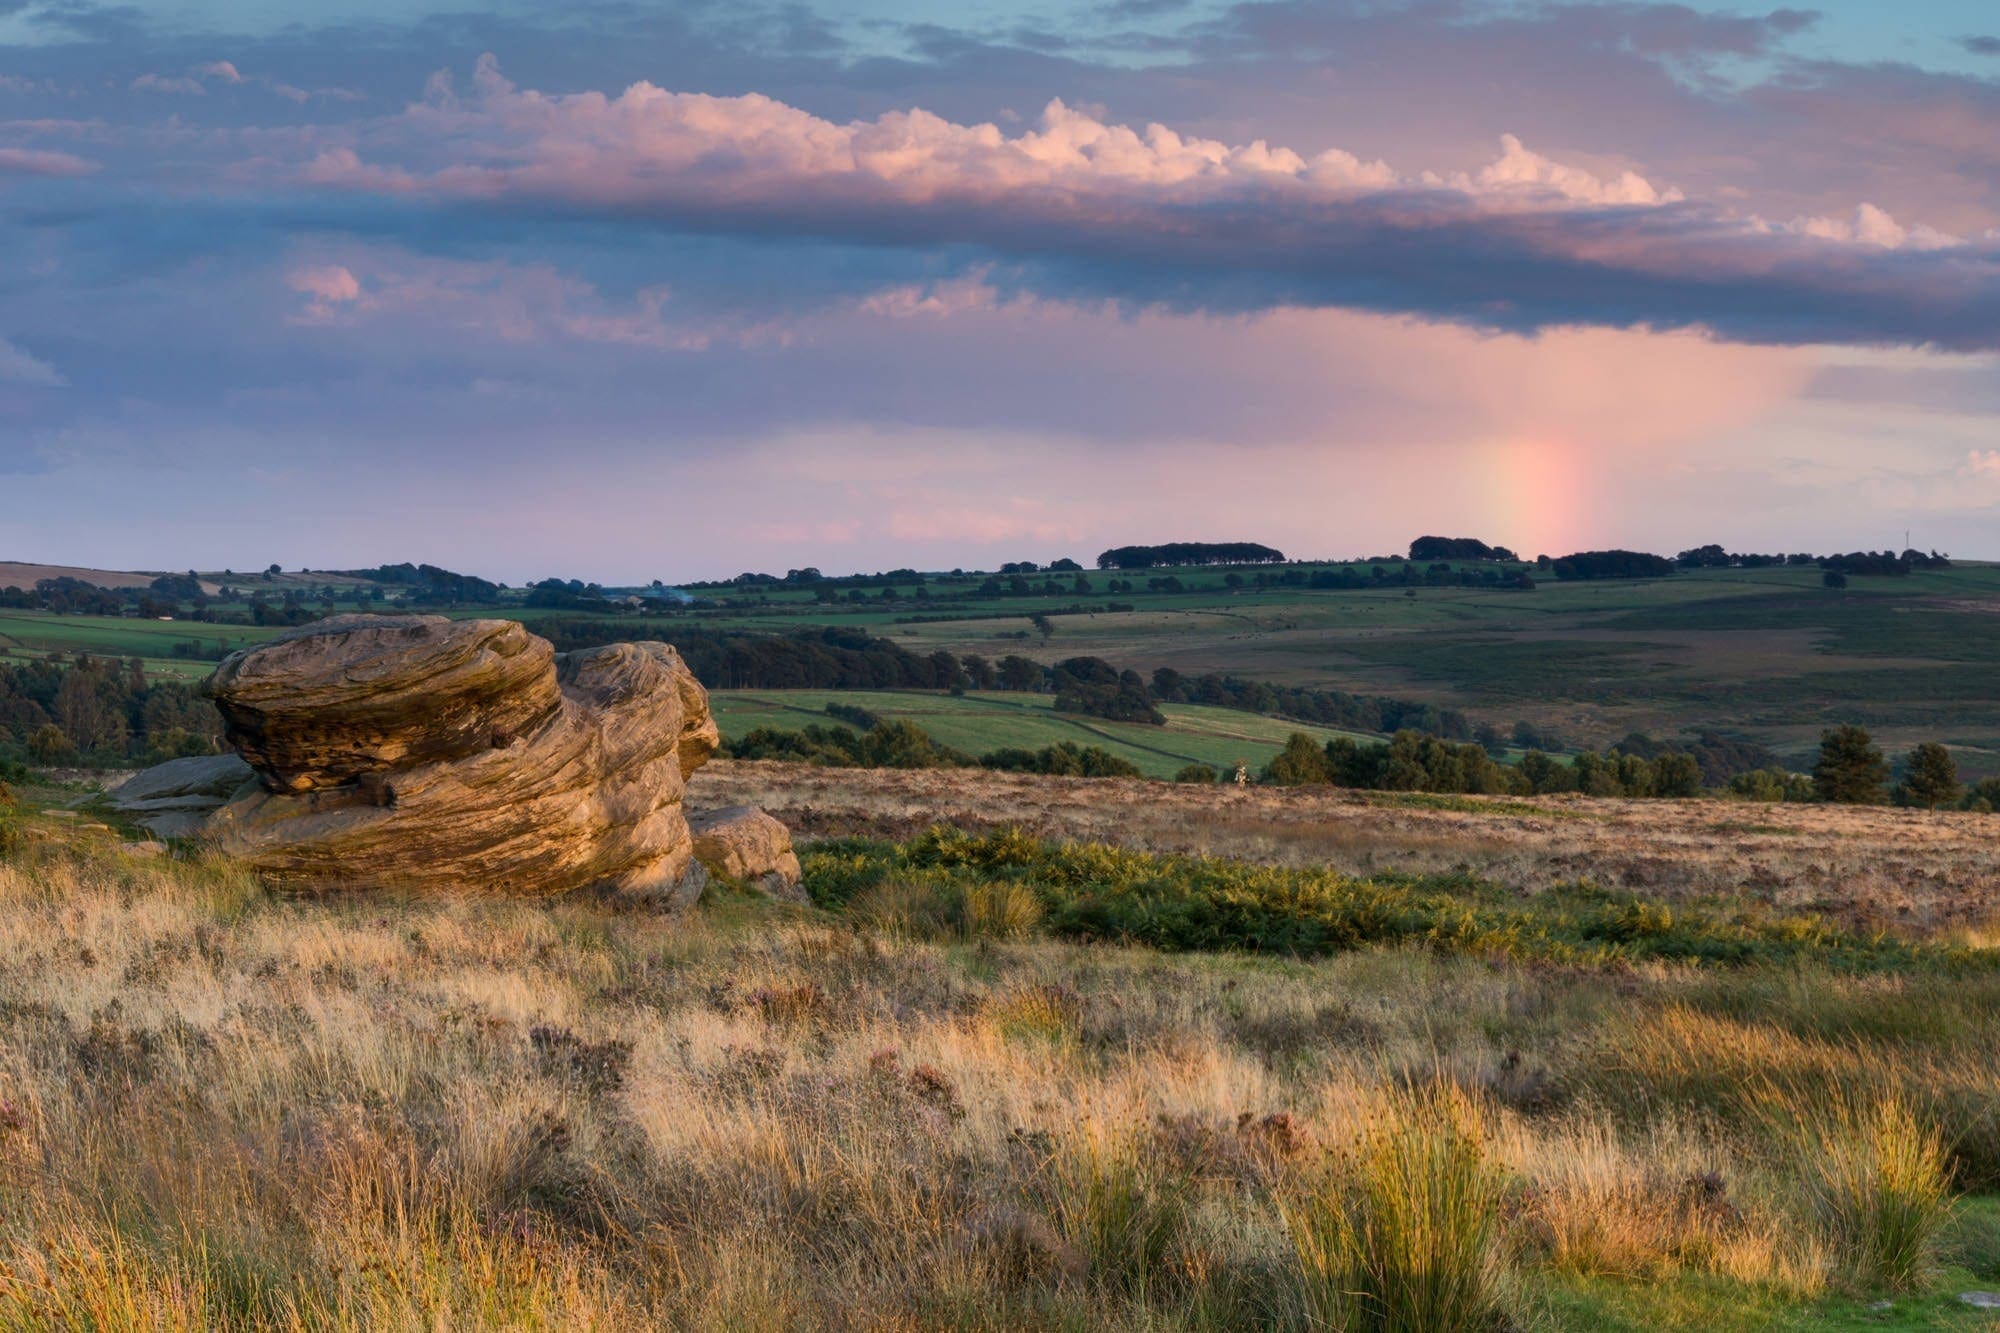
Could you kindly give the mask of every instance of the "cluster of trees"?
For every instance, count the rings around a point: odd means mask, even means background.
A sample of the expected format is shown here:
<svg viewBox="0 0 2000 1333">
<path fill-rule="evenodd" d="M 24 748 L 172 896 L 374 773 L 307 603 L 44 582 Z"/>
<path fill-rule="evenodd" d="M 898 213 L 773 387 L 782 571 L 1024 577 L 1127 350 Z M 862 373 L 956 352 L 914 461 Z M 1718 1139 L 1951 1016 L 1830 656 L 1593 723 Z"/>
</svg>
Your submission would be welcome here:
<svg viewBox="0 0 2000 1333">
<path fill-rule="evenodd" d="M 78 654 L 65 662 L 46 660 L 0 665 L 0 759 L 49 765 L 85 762 L 154 761 L 217 750 L 222 722 L 211 703 L 192 687 L 173 681 L 149 680 L 139 659 L 117 659 Z"/>
<path fill-rule="evenodd" d="M 1936 742 L 1919 744 L 1906 756 L 1901 779 L 1892 785 L 1891 767 L 1863 728 L 1846 725 L 1826 731 L 1811 775 L 1790 773 L 1775 763 L 1737 770 L 1719 782 L 1720 755 L 1739 762 L 1762 748 L 1717 737 L 1715 748 L 1658 742 L 1637 734 L 1606 753 L 1585 751 L 1564 760 L 1532 749 L 1514 767 L 1499 763 L 1481 747 L 1402 731 L 1385 743 L 1361 743 L 1339 736 L 1322 745 L 1297 732 L 1263 772 L 1263 780 L 1280 785 L 1330 785 L 1367 789 L 1472 794 L 1525 794 L 1577 793 L 1600 797 L 1685 798 L 1717 786 L 1743 798 L 1764 801 L 1810 801 L 1992 811 L 2000 801 L 2000 779 L 1987 779 L 1969 788 L 1961 784 L 1950 750 Z"/>
<path fill-rule="evenodd" d="M 1423 536 L 1410 543 L 1409 556 L 1410 561 L 1490 561 L 1513 562 L 1519 558 L 1511 549 L 1502 546 L 1491 546 L 1477 539 Z"/>
<path fill-rule="evenodd" d="M 1676 564 L 1683 568 L 1763 568 L 1781 566 L 1809 566 L 1815 563 L 1815 556 L 1806 553 L 1776 554 L 1730 553 L 1718 544 L 1709 544 L 1683 551 L 1676 558 Z"/>
<path fill-rule="evenodd" d="M 1152 675 L 1150 687 L 1153 700 L 1233 708 L 1343 729 L 1380 732 L 1407 730 L 1451 739 L 1472 740 L 1477 730 L 1465 713 L 1428 703 L 1304 687 L 1278 685 L 1214 672 L 1191 677 L 1170 668 L 1158 668 Z"/>
<path fill-rule="evenodd" d="M 1139 777 L 1143 774 L 1136 765 L 1098 746 L 1080 746 L 1074 742 L 1064 741 L 1035 750 L 1020 748 L 1005 748 L 983 755 L 979 762 L 982 767 L 994 770 L 1028 772 L 1053 776 L 1103 777 Z"/>
<path fill-rule="evenodd" d="M 1932 810 L 1953 807 L 1990 812 L 2000 800 L 2000 780 L 1986 779 L 1968 788 L 1960 783 L 1956 762 L 1947 747 L 1934 742 L 1919 743 L 1905 757 L 1901 779 L 1892 783 L 1892 770 L 1884 755 L 1864 728 L 1848 725 L 1825 731 L 1810 780 L 1813 800 L 1876 806 L 1889 803 Z M 1755 793 L 1764 799 L 1800 799 L 1795 785 L 1788 781 L 1785 792 L 1778 798 L 1768 796 L 1768 781 Z"/>
<path fill-rule="evenodd" d="M 1048 669 L 1048 678 L 1056 696 L 1054 706 L 1057 711 L 1093 716 L 1118 721 L 1165 725 L 1166 717 L 1155 707 L 1145 680 L 1135 670 L 1120 671 L 1096 657 L 1076 657 L 1059 662 Z"/>
<path fill-rule="evenodd" d="M 1584 580 L 1661 577 L 1675 573 L 1675 562 L 1654 554 L 1615 549 L 1610 550 L 1577 552 L 1554 560 L 1552 566 L 1555 577 L 1562 580 Z"/>
<path fill-rule="evenodd" d="M 11 585 L 0 590 L 0 608 L 38 610 L 62 614 L 120 615 L 148 600 L 159 604 L 160 598 L 149 596 L 151 589 L 106 589 L 66 576 L 39 580 L 30 590 Z"/>
<path fill-rule="evenodd" d="M 1158 545 L 1130 545 L 1106 550 L 1097 557 L 1096 566 L 1101 570 L 1127 570 L 1171 566 L 1237 565 L 1282 563 L 1287 559 L 1282 551 L 1256 543 L 1244 542 L 1216 543 L 1192 542 L 1175 542 Z"/>
<path fill-rule="evenodd" d="M 1065 741 L 1039 749 L 1005 748 L 977 757 L 937 742 L 913 722 L 878 720 L 864 731 L 811 724 L 796 732 L 760 726 L 727 745 L 724 752 L 732 758 L 789 760 L 822 766 L 912 769 L 982 767 L 995 770 L 1029 772 L 1057 776 L 1140 777 L 1138 767 L 1102 748 Z"/>
<path fill-rule="evenodd" d="M 1338 736 L 1321 746 L 1305 733 L 1295 733 L 1262 773 L 1265 781 L 1281 785 L 1330 785 L 1361 789 L 1462 794 L 1523 795 L 1574 792 L 1600 796 L 1673 797 L 1698 795 L 1702 788 L 1701 769 L 1690 754 L 1670 751 L 1653 760 L 1633 754 L 1584 752 L 1566 761 L 1532 750 L 1517 767 L 1500 763 L 1481 746 L 1401 731 L 1386 743 L 1365 743 Z"/>
<path fill-rule="evenodd" d="M 1705 786 L 1722 787 L 1739 775 L 1775 767 L 1782 771 L 1782 764 L 1778 755 L 1763 745 L 1710 731 L 1700 733 L 1695 741 L 1657 740 L 1642 732 L 1633 732 L 1610 748 L 1610 753 L 1656 761 L 1666 754 L 1685 754 L 1695 760 Z M 1536 739 L 1520 740 L 1517 727 L 1517 743 L 1525 748 L 1552 748 L 1538 745 Z"/>
<path fill-rule="evenodd" d="M 374 568 L 333 572 L 343 576 L 370 580 L 378 584 L 408 589 L 409 600 L 435 604 L 488 604 L 499 600 L 505 586 L 478 577 L 459 573 L 430 564 L 405 563 L 385 564 Z"/>
<path fill-rule="evenodd" d="M 1865 551 L 1831 555 L 1819 558 L 1818 565 L 1830 574 L 1849 576 L 1906 577 L 1914 570 L 1947 569 L 1951 567 L 1950 559 L 1935 552 L 1925 553 L 1910 548 L 1899 555 L 1890 551 L 1875 553 Z"/>
<path fill-rule="evenodd" d="M 1039 572 L 1044 568 L 1033 561 L 1006 562 L 1001 565 L 998 572 L 1005 575 L 1022 574 L 1030 574 Z M 1045 567 L 1049 573 L 1080 573 L 1083 567 L 1072 558 L 1060 558 L 1051 562 Z"/>
</svg>

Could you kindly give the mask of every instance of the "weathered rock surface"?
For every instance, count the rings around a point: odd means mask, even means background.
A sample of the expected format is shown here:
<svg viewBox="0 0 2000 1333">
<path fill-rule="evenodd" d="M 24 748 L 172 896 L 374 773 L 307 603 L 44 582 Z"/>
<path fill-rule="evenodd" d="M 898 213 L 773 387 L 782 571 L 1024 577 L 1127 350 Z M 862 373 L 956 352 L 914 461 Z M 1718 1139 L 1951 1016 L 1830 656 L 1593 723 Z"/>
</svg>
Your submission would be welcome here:
<svg viewBox="0 0 2000 1333">
<path fill-rule="evenodd" d="M 224 661 L 208 685 L 240 755 L 171 762 L 134 777 L 118 793 L 120 808 L 143 819 L 175 817 L 174 836 L 193 831 L 279 883 L 311 888 L 398 887 L 416 890 L 549 893 L 599 885 L 676 906 L 693 900 L 705 882 L 681 806 L 686 778 L 713 754 L 719 739 L 702 687 L 671 647 L 657 643 L 622 644 L 562 655 L 515 622 L 350 616 L 318 622 Z"/>
<path fill-rule="evenodd" d="M 256 781 L 254 771 L 236 754 L 181 758 L 163 763 L 131 777 L 112 793 L 114 808 L 161 837 L 176 838 L 194 835 L 214 811 Z"/>
<path fill-rule="evenodd" d="M 351 615 L 310 624 L 222 662 L 207 687 L 225 721 L 226 737 L 274 791 L 304 791 L 338 786 L 362 775 L 472 757 L 538 731 L 554 717 L 562 705 L 551 645 L 514 621 Z"/>
<path fill-rule="evenodd" d="M 807 900 L 801 886 L 802 872 L 786 825 L 767 813 L 751 806 L 735 806 L 699 813 L 689 817 L 695 858 L 712 873 L 789 901 L 803 902 Z"/>
</svg>

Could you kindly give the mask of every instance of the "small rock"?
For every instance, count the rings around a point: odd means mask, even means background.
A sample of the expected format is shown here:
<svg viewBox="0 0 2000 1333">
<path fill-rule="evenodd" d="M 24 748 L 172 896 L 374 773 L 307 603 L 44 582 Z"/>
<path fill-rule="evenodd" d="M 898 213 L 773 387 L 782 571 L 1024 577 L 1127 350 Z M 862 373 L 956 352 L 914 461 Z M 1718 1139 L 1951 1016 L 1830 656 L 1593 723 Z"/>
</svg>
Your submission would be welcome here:
<svg viewBox="0 0 2000 1333">
<path fill-rule="evenodd" d="M 124 844 L 120 849 L 129 855 L 143 857 L 158 857 L 166 854 L 169 850 L 166 843 L 156 840 L 144 840 Z"/>
<path fill-rule="evenodd" d="M 1980 1309 L 2000 1310 L 2000 1292 L 1977 1291 L 1960 1293 L 1959 1300 L 1964 1304 Z"/>
<path fill-rule="evenodd" d="M 717 874 L 783 900 L 803 903 L 806 899 L 801 887 L 802 871 L 785 824 L 756 807 L 736 806 L 689 815 L 695 859 Z"/>
</svg>

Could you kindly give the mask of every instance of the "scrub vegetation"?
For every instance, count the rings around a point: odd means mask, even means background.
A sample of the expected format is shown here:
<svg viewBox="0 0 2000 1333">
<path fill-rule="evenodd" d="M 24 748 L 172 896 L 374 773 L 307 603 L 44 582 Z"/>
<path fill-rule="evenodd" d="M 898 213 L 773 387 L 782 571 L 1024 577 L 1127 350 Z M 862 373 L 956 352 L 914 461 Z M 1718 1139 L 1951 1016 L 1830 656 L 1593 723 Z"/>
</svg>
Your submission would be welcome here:
<svg viewBox="0 0 2000 1333">
<path fill-rule="evenodd" d="M 1629 894 L 1573 884 L 1524 897 L 1474 873 L 1343 875 L 1253 855 L 1192 857 L 996 828 L 816 842 L 805 849 L 811 907 L 786 909 L 714 886 L 692 918 L 674 921 L 591 898 L 533 901 L 276 896 L 224 861 L 136 855 L 68 791 L 32 787 L 0 821 L 0 1325 L 33 1328 L 685 1327 L 700 1328 L 1980 1328 L 1957 1292 L 2000 1285 L 2000 968 L 1977 932 L 1885 927 L 1698 894 Z M 1084 792 L 1178 793 L 1172 785 L 958 771 L 793 770 L 825 780 L 995 784 L 1079 804 Z M 1291 803 L 1376 795 L 1210 789 L 1189 798 Z M 1922 812 L 1806 807 L 1818 819 L 1913 822 Z M 1402 817 L 1528 823 L 1509 802 L 1477 815 L 1404 809 Z M 781 767 L 719 763 L 726 792 Z"/>
</svg>

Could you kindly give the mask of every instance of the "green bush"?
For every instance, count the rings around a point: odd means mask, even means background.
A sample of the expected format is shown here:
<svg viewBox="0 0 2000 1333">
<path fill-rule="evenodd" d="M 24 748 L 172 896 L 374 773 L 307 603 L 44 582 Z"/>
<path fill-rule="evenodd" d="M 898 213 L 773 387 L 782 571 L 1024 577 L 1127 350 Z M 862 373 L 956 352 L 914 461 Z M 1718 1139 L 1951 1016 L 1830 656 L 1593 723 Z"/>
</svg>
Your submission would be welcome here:
<svg viewBox="0 0 2000 1333">
<path fill-rule="evenodd" d="M 882 886 L 923 885 L 923 893 L 941 901 L 931 931 L 962 932 L 959 902 L 968 887 L 1006 882 L 1030 890 L 1041 907 L 1040 930 L 1068 940 L 1136 942 L 1169 951 L 1233 950 L 1309 958 L 1379 944 L 1412 944 L 1442 951 L 1590 964 L 1651 959 L 1724 964 L 1821 960 L 1837 967 L 1864 969 L 1934 964 L 1970 969 L 2000 967 L 2000 956 L 1846 932 L 1811 917 L 1781 916 L 1748 904 L 1658 903 L 1577 884 L 1522 898 L 1468 873 L 1358 878 L 1323 869 L 1274 867 L 1195 856 L 1151 855 L 1095 843 L 1045 844 L 1012 827 L 981 836 L 940 825 L 901 845 L 863 839 L 821 842 L 803 852 L 806 889 L 821 906 L 879 914 L 885 911 L 870 894 Z"/>
</svg>

